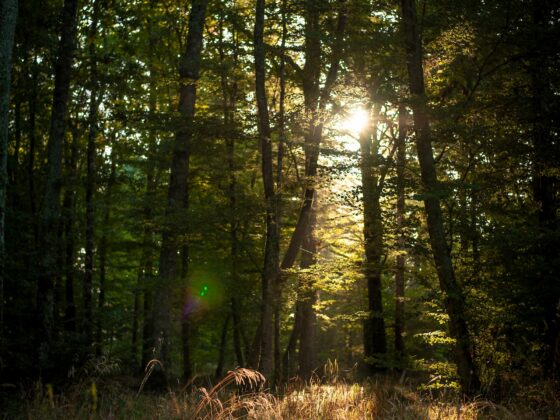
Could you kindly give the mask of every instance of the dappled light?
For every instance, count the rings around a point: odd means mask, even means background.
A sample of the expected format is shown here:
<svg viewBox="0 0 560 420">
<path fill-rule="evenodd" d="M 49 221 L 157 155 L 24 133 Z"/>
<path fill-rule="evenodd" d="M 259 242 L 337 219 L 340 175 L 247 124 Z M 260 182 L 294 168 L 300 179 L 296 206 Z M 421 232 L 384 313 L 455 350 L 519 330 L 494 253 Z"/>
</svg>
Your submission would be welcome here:
<svg viewBox="0 0 560 420">
<path fill-rule="evenodd" d="M 59 419 L 83 418 L 288 419 L 401 419 L 556 418 L 560 410 L 560 181 L 559 177 L 560 3 L 541 0 L 490 2 L 331 0 L 111 0 L 0 0 L 0 418 Z"/>
</svg>

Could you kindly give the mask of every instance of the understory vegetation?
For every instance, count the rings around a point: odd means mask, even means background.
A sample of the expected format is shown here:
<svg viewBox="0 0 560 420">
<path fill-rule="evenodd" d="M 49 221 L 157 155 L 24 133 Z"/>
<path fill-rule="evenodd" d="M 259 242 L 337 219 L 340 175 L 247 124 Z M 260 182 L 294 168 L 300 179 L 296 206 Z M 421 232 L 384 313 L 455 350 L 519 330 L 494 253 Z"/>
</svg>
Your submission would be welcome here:
<svg viewBox="0 0 560 420">
<path fill-rule="evenodd" d="M 122 418 L 252 418 L 259 419 L 458 418 L 560 419 L 560 1 L 547 0 L 0 0 L 0 417 L 41 419 Z"/>
<path fill-rule="evenodd" d="M 449 391 L 420 391 L 413 381 L 403 373 L 395 377 L 385 376 L 370 379 L 362 383 L 352 383 L 340 376 L 331 366 L 325 366 L 322 379 L 315 377 L 308 384 L 295 379 L 271 393 L 263 377 L 257 372 L 240 368 L 230 372 L 220 381 L 213 384 L 210 378 L 195 378 L 186 385 L 172 385 L 165 394 L 144 389 L 128 378 L 116 376 L 86 380 L 55 393 L 50 385 L 37 384 L 26 392 L 22 399 L 10 401 L 4 414 L 5 419 L 39 419 L 43 420 L 74 419 L 237 419 L 302 420 L 350 420 L 383 419 L 407 420 L 458 419 L 468 420 L 483 419 L 557 419 L 560 412 L 560 398 L 553 384 L 542 383 L 529 388 L 512 388 L 507 398 L 498 403 L 481 397 L 466 401 Z M 12 390 L 13 396 L 19 392 Z"/>
</svg>

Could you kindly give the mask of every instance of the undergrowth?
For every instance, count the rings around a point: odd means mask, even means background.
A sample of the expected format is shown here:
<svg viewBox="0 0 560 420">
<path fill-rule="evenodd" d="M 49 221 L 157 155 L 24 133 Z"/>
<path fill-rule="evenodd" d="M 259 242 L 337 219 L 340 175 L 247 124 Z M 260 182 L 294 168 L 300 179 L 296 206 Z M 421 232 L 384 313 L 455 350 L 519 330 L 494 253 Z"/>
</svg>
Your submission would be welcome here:
<svg viewBox="0 0 560 420">
<path fill-rule="evenodd" d="M 220 381 L 213 386 L 205 387 L 201 386 L 175 387 L 164 393 L 154 393 L 143 389 L 144 383 L 135 390 L 123 379 L 85 379 L 63 391 L 55 391 L 51 385 L 36 384 L 34 388 L 25 392 L 21 391 L 18 401 L 13 400 L 2 409 L 2 418 L 9 419 L 67 420 L 76 419 L 268 419 L 318 420 L 331 419 L 515 419 L 560 419 L 560 403 L 555 393 L 549 390 L 540 394 L 540 399 L 532 400 L 523 394 L 524 401 L 512 400 L 499 404 L 480 398 L 465 403 L 452 394 L 440 393 L 436 395 L 419 391 L 413 387 L 385 377 L 363 383 L 348 383 L 336 377 L 318 379 L 305 384 L 295 381 L 289 383 L 274 394 L 267 389 L 264 377 L 256 371 L 239 368 L 230 372 Z M 535 387 L 533 394 L 538 393 Z"/>
</svg>

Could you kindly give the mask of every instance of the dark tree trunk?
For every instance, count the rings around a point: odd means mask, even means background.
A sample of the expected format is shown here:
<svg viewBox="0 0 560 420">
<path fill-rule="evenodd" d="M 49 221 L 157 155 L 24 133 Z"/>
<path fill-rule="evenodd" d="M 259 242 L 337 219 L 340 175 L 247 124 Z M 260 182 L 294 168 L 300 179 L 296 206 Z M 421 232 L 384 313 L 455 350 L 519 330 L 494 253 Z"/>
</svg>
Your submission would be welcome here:
<svg viewBox="0 0 560 420">
<path fill-rule="evenodd" d="M 190 379 L 192 375 L 192 363 L 190 341 L 191 339 L 190 330 L 191 332 L 190 317 L 188 314 L 182 318 L 181 326 L 182 344 L 183 378 L 186 380 Z M 183 244 L 181 251 L 181 273 L 180 277 L 181 281 L 181 285 L 184 291 L 183 295 L 184 297 L 183 301 L 185 305 L 187 305 L 190 297 L 186 286 L 189 263 L 189 249 L 187 244 Z M 187 207 L 188 203 L 184 205 Z"/>
<path fill-rule="evenodd" d="M 67 165 L 67 183 L 63 200 L 64 229 L 65 239 L 65 258 L 64 262 L 65 272 L 65 315 L 64 320 L 65 330 L 69 332 L 76 332 L 76 308 L 74 296 L 74 280 L 75 272 L 74 268 L 75 260 L 75 250 L 74 231 L 76 186 L 77 180 L 77 169 L 78 151 L 79 131 L 76 129 L 72 129 L 72 141 L 68 153 L 69 157 Z"/>
<path fill-rule="evenodd" d="M 174 142 L 170 177 L 162 237 L 159 265 L 159 277 L 154 296 L 153 316 L 154 326 L 153 335 L 156 347 L 156 356 L 163 364 L 166 372 L 170 372 L 171 358 L 171 331 L 172 323 L 169 302 L 171 302 L 178 278 L 177 268 L 179 264 L 178 254 L 183 245 L 185 230 L 185 208 L 189 167 L 190 144 L 194 134 L 193 124 L 195 111 L 196 95 L 196 81 L 198 80 L 207 0 L 193 0 L 190 13 L 186 49 L 182 56 L 179 71 L 181 82 L 179 94 L 179 111 L 181 118 Z"/>
<path fill-rule="evenodd" d="M 367 363 L 375 369 L 379 369 L 384 366 L 375 359 L 385 356 L 387 350 L 382 298 L 382 279 L 384 243 L 383 230 L 383 224 L 380 200 L 383 186 L 381 178 L 374 174 L 380 172 L 373 159 L 377 159 L 377 123 L 380 106 L 374 105 L 374 122 L 372 130 L 363 130 L 360 136 L 361 156 L 360 155 L 363 202 L 364 230 L 365 253 L 366 257 L 365 266 L 365 276 L 367 281 L 368 299 L 368 307 L 369 313 L 364 322 L 364 351 Z M 374 150 L 372 150 L 372 136 L 374 145 Z"/>
<path fill-rule="evenodd" d="M 220 341 L 218 361 L 215 374 L 217 380 L 218 379 L 222 378 L 224 367 L 227 348 L 227 340 L 229 325 L 231 317 L 231 314 L 227 314 L 222 328 Z"/>
<path fill-rule="evenodd" d="M 552 3 L 545 0 L 532 0 L 532 18 L 533 42 L 531 54 L 530 69 L 532 96 L 531 106 L 532 110 L 532 139 L 534 151 L 533 175 L 533 196 L 538 205 L 538 225 L 542 238 L 539 242 L 538 251 L 545 259 L 540 268 L 535 289 L 544 312 L 544 330 L 546 350 L 544 368 L 550 377 L 560 377 L 560 290 L 558 283 L 558 264 L 553 262 L 558 260 L 559 253 L 557 212 L 558 206 L 556 197 L 560 183 L 558 176 L 553 173 L 560 157 L 552 124 L 552 104 L 555 100 L 549 71 L 552 54 L 550 45 L 558 45 L 551 38 L 550 20 Z M 554 52 L 558 53 L 558 46 Z"/>
<path fill-rule="evenodd" d="M 285 351 L 283 356 L 282 367 L 283 370 L 282 375 L 282 379 L 285 381 L 289 380 L 292 375 L 294 371 L 294 364 L 297 345 L 300 338 L 301 333 L 302 319 L 302 306 L 299 300 L 296 303 L 294 325 L 292 329 L 288 343 Z"/>
<path fill-rule="evenodd" d="M 3 343 L 4 333 L 4 301 L 5 253 L 5 225 L 6 201 L 8 181 L 7 165 L 8 143 L 9 109 L 12 65 L 12 58 L 16 25 L 18 12 L 18 0 L 2 0 L 0 4 L 0 348 Z"/>
<path fill-rule="evenodd" d="M 245 359 L 242 346 L 242 342 L 241 323 L 237 300 L 234 298 L 232 298 L 231 303 L 231 310 L 233 322 L 233 333 L 234 349 L 238 366 L 243 367 L 245 366 Z"/>
<path fill-rule="evenodd" d="M 108 180 L 105 201 L 105 206 L 103 218 L 103 228 L 99 248 L 99 286 L 98 309 L 98 314 L 96 328 L 96 337 L 95 341 L 96 345 L 96 355 L 101 355 L 103 347 L 103 316 L 105 301 L 106 280 L 107 266 L 107 256 L 109 249 L 108 236 L 112 202 L 113 196 L 113 190 L 116 183 L 116 172 L 117 156 L 114 148 L 115 144 L 115 132 L 111 137 L 111 146 L 112 146 L 110 175 Z"/>
<path fill-rule="evenodd" d="M 152 142 L 149 147 L 148 154 L 146 180 L 146 193 L 144 199 L 143 219 L 144 227 L 142 249 L 137 290 L 142 293 L 142 317 L 143 321 L 142 332 L 142 346 L 141 367 L 145 368 L 148 363 L 154 356 L 153 324 L 152 311 L 153 304 L 152 299 L 152 294 L 154 275 L 153 271 L 154 259 L 154 250 L 155 246 L 153 227 L 153 205 L 155 198 L 155 166 L 154 162 L 156 158 L 155 143 L 153 136 L 150 136 Z M 155 106 L 151 109 L 155 112 Z"/>
<path fill-rule="evenodd" d="M 397 224 L 396 228 L 397 240 L 397 252 L 395 272 L 395 325 L 394 329 L 395 341 L 395 350 L 399 359 L 402 359 L 405 353 L 405 345 L 403 336 L 405 328 L 405 263 L 406 241 L 404 230 L 405 226 L 405 178 L 406 156 L 406 138 L 408 129 L 407 124 L 408 116 L 404 105 L 400 105 L 398 118 L 399 130 L 397 139 L 396 150 L 397 157 L 396 166 L 396 194 L 397 198 L 396 209 Z"/>
<path fill-rule="evenodd" d="M 339 0 L 339 9 L 335 44 L 325 83 L 322 91 L 319 87 L 321 68 L 321 49 L 319 19 L 320 3 L 314 0 L 307 0 L 305 4 L 305 17 L 306 21 L 305 38 L 305 65 L 302 71 L 302 86 L 306 111 L 310 116 L 305 136 L 305 176 L 308 181 L 304 191 L 304 197 L 294 232 L 291 237 L 290 242 L 282 260 L 281 269 L 288 269 L 293 267 L 306 234 L 315 190 L 315 178 L 317 174 L 317 166 L 320 145 L 322 138 L 323 125 L 320 118 L 330 100 L 331 92 L 337 79 L 343 52 L 346 23 L 346 0 Z"/>
<path fill-rule="evenodd" d="M 277 229 L 280 234 L 282 226 L 282 205 L 283 183 L 283 167 L 284 151 L 286 139 L 285 120 L 286 79 L 285 64 L 286 43 L 287 35 L 287 0 L 282 0 L 281 6 L 282 22 L 281 49 L 281 54 L 279 72 L 280 93 L 279 102 L 278 127 L 279 136 L 277 158 L 276 186 L 277 190 L 277 200 L 276 204 L 277 218 Z M 274 314 L 274 356 L 275 364 L 274 368 L 275 376 L 275 383 L 279 385 L 282 375 L 281 342 L 280 343 L 281 330 L 281 309 L 283 302 L 281 282 L 281 274 L 279 274 L 278 282 L 279 284 L 277 292 L 275 309 Z"/>
<path fill-rule="evenodd" d="M 266 216 L 266 228 L 265 253 L 262 280 L 261 343 L 259 369 L 265 376 L 271 377 L 274 367 L 274 352 L 273 348 L 274 338 L 273 316 L 276 304 L 275 298 L 278 290 L 279 266 L 279 233 L 278 228 L 277 201 L 274 183 L 271 133 L 265 83 L 266 82 L 265 65 L 264 30 L 265 0 L 256 0 L 256 18 L 254 30 L 254 50 L 256 95 L 258 115 L 259 140 L 261 151 L 261 168 L 265 194 Z"/>
<path fill-rule="evenodd" d="M 95 220 L 94 205 L 95 175 L 95 157 L 96 153 L 95 138 L 97 134 L 98 94 L 98 78 L 96 48 L 97 30 L 100 8 L 100 0 L 95 0 L 93 4 L 93 12 L 89 32 L 90 85 L 89 112 L 88 118 L 89 122 L 89 129 L 87 147 L 86 206 L 85 256 L 84 270 L 85 272 L 83 290 L 84 311 L 83 324 L 84 341 L 86 348 L 90 347 L 93 343 L 93 292 L 94 250 L 94 224 Z"/>
<path fill-rule="evenodd" d="M 38 70 L 36 57 L 34 57 L 32 65 L 31 87 L 28 102 L 29 113 L 28 120 L 28 134 L 29 148 L 27 164 L 28 192 L 30 211 L 32 218 L 33 237 L 34 241 L 33 245 L 37 250 L 39 243 L 39 228 L 37 220 L 37 213 L 34 172 L 35 162 L 36 134 L 36 116 L 38 88 Z"/>
<path fill-rule="evenodd" d="M 54 326 L 54 285 L 57 269 L 57 234 L 60 221 L 60 200 L 62 157 L 62 146 L 66 128 L 66 121 L 73 56 L 75 49 L 76 28 L 77 20 L 77 0 L 65 0 L 62 13 L 61 26 L 61 34 L 54 74 L 54 87 L 51 118 L 51 124 L 48 145 L 48 158 L 46 184 L 41 219 L 42 228 L 40 253 L 42 253 L 40 273 L 38 277 L 37 310 L 37 344 L 36 348 L 40 369 L 49 367 L 51 356 L 52 333 Z"/>
<path fill-rule="evenodd" d="M 239 223 L 237 213 L 237 181 L 235 153 L 237 127 L 235 117 L 235 112 L 237 104 L 238 88 L 237 82 L 233 77 L 230 83 L 228 77 L 226 55 L 224 48 L 223 31 L 223 26 L 220 20 L 220 40 L 219 49 L 221 69 L 220 77 L 222 93 L 223 123 L 228 173 L 227 195 L 229 203 L 229 212 L 228 216 L 230 240 L 230 257 L 231 261 L 229 291 L 232 296 L 230 303 L 231 307 L 230 313 L 233 320 L 233 335 L 234 349 L 238 366 L 244 367 L 245 361 L 242 345 L 241 322 L 238 306 L 238 285 L 240 280 L 238 271 L 239 257 Z M 235 68 L 238 64 L 238 38 L 234 28 L 232 33 L 233 45 L 232 64 Z"/>
<path fill-rule="evenodd" d="M 424 203 L 431 246 L 438 274 L 441 289 L 445 295 L 445 307 L 450 319 L 450 334 L 456 341 L 455 357 L 461 386 L 464 393 L 472 395 L 480 390 L 480 384 L 473 361 L 471 350 L 471 343 L 465 315 L 463 292 L 456 280 L 449 249 L 446 242 L 442 211 L 438 194 L 439 186 L 433 153 L 423 74 L 421 40 L 418 28 L 416 12 L 416 4 L 414 0 L 401 0 L 402 16 L 407 55 L 407 63 L 413 115 L 416 145 L 421 171 L 421 178 L 424 191 Z"/>
<path fill-rule="evenodd" d="M 151 52 L 149 56 L 148 63 L 150 74 L 149 104 L 150 120 L 150 127 L 148 131 L 149 140 L 146 165 L 146 190 L 143 205 L 143 231 L 142 250 L 138 278 L 137 292 L 142 294 L 142 338 L 140 370 L 144 369 L 154 356 L 154 329 L 152 307 L 153 309 L 154 265 L 155 246 L 154 215 L 153 207 L 156 200 L 156 160 L 158 155 L 155 128 L 157 117 L 157 69 L 154 64 L 155 63 L 158 40 L 154 22 L 149 18 L 147 23 L 149 34 L 149 47 Z M 152 13 L 156 2 L 150 0 L 150 9 Z M 140 317 L 140 307 L 135 315 L 136 319 Z"/>
<path fill-rule="evenodd" d="M 313 273 L 303 273 L 307 278 L 299 283 L 298 296 L 301 314 L 299 340 L 299 375 L 303 380 L 310 380 L 316 361 L 315 355 L 316 351 L 315 345 L 316 325 L 316 315 L 314 307 L 317 301 L 318 295 Z M 302 254 L 300 267 L 304 270 L 312 270 L 317 261 L 317 248 L 316 227 L 317 209 L 315 204 L 311 211 L 309 226 L 307 235 L 302 245 Z"/>
<path fill-rule="evenodd" d="M 332 56 L 324 87 L 320 89 L 321 66 L 320 15 L 320 4 L 313 0 L 305 1 L 305 64 L 302 70 L 302 78 L 301 82 L 304 95 L 304 102 L 306 113 L 310 116 L 305 134 L 305 172 L 306 184 L 304 188 L 303 202 L 294 231 L 292 235 L 281 265 L 282 270 L 290 269 L 294 264 L 304 241 L 315 236 L 315 224 L 310 228 L 310 222 L 314 217 L 313 212 L 316 196 L 315 187 L 320 147 L 322 136 L 323 124 L 321 120 L 322 116 L 330 99 L 330 95 L 337 78 L 343 49 L 343 40 L 346 23 L 346 0 L 339 0 L 339 9 L 335 45 Z M 291 371 L 290 365 L 293 358 L 298 338 L 301 342 L 304 321 L 313 324 L 315 317 L 313 305 L 306 305 L 305 311 L 302 304 L 296 311 L 296 318 L 288 346 L 284 354 L 284 362 L 289 364 L 283 370 L 284 379 L 287 379 Z M 300 373 L 310 374 L 313 362 L 308 359 L 308 355 L 304 353 L 304 359 L 300 358 L 306 365 L 302 371 L 300 365 Z M 303 348 L 308 349 L 308 343 L 304 343 Z"/>
</svg>

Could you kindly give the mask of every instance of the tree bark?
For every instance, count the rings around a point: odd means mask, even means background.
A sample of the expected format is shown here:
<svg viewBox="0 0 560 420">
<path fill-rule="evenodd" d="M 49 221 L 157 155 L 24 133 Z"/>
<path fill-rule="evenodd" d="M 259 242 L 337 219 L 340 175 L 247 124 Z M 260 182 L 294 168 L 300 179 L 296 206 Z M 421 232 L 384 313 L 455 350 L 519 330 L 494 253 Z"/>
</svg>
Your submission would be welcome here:
<svg viewBox="0 0 560 420">
<path fill-rule="evenodd" d="M 105 200 L 105 206 L 103 218 L 103 228 L 99 248 L 99 286 L 98 309 L 98 314 L 96 328 L 96 337 L 95 341 L 96 345 L 95 351 L 98 356 L 101 356 L 103 345 L 103 310 L 105 303 L 106 284 L 107 262 L 107 256 L 109 249 L 108 232 L 110 232 L 109 227 L 113 190 L 116 183 L 116 173 L 117 155 L 114 148 L 115 144 L 115 133 L 112 133 L 111 144 L 112 149 L 111 156 L 111 166 Z"/>
<path fill-rule="evenodd" d="M 36 349 L 39 362 L 39 368 L 49 368 L 54 317 L 54 282 L 57 270 L 57 234 L 60 221 L 60 199 L 62 156 L 62 146 L 66 128 L 66 119 L 76 35 L 77 17 L 77 0 L 65 0 L 62 13 L 61 24 L 61 34 L 55 67 L 51 122 L 48 144 L 48 155 L 46 185 L 41 218 L 42 231 L 40 252 L 42 253 L 40 273 L 38 277 L 37 307 L 36 311 L 37 319 Z"/>
<path fill-rule="evenodd" d="M 180 80 L 179 101 L 179 111 L 181 119 L 174 143 L 172 160 L 159 263 L 159 277 L 155 292 L 153 310 L 154 318 L 154 330 L 153 335 L 156 347 L 156 354 L 164 366 L 165 372 L 170 372 L 171 364 L 171 315 L 169 305 L 171 301 L 178 277 L 177 269 L 179 262 L 177 257 L 184 241 L 185 227 L 185 207 L 189 166 L 190 146 L 194 133 L 193 123 L 194 119 L 196 98 L 196 83 L 199 77 L 200 61 L 207 0 L 193 0 L 190 13 L 186 49 L 182 56 L 179 71 Z"/>
<path fill-rule="evenodd" d="M 395 340 L 394 344 L 398 359 L 403 359 L 405 352 L 405 345 L 403 336 L 405 328 L 405 264 L 406 240 L 404 231 L 405 225 L 405 178 L 406 156 L 406 138 L 408 129 L 407 124 L 408 116 L 404 105 L 400 105 L 398 118 L 399 130 L 397 139 L 396 186 L 396 194 L 397 198 L 396 209 L 397 224 L 396 228 L 397 240 L 397 250 L 395 278 L 395 325 L 394 330 Z"/>
<path fill-rule="evenodd" d="M 308 277 L 299 283 L 298 297 L 301 310 L 299 342 L 299 370 L 298 374 L 301 379 L 310 380 L 316 361 L 315 353 L 316 353 L 315 342 L 317 318 L 314 306 L 317 302 L 318 296 L 318 291 L 315 284 L 314 274 L 312 271 L 314 266 L 317 262 L 317 241 L 316 232 L 317 214 L 316 201 L 315 199 L 311 211 L 308 232 L 302 245 L 301 268 L 304 272 L 301 275 Z"/>
<path fill-rule="evenodd" d="M 84 302 L 84 316 L 83 321 L 84 343 L 86 348 L 93 344 L 93 296 L 94 244 L 94 232 L 95 214 L 94 209 L 95 171 L 95 159 L 96 151 L 95 138 L 97 134 L 98 104 L 98 78 L 96 48 L 97 31 L 100 9 L 100 0 L 95 0 L 93 4 L 93 11 L 90 24 L 88 42 L 89 40 L 90 82 L 89 115 L 88 114 L 89 126 L 87 149 L 86 205 L 85 255 L 84 270 L 83 298 Z"/>
<path fill-rule="evenodd" d="M 532 98 L 531 104 L 532 124 L 531 132 L 534 151 L 533 176 L 533 196 L 538 206 L 538 227 L 543 238 L 539 242 L 539 252 L 544 258 L 544 264 L 540 265 L 541 274 L 537 278 L 536 292 L 544 313 L 544 330 L 546 350 L 544 368 L 551 377 L 560 377 L 560 296 L 560 289 L 558 285 L 558 264 L 554 265 L 553 261 L 558 261 L 559 247 L 557 236 L 558 224 L 557 215 L 558 205 L 556 197 L 560 183 L 559 178 L 554 172 L 559 156 L 553 135 L 551 103 L 555 100 L 549 72 L 551 56 L 558 52 L 558 48 L 552 53 L 549 45 L 556 45 L 550 38 L 550 21 L 551 12 L 549 2 L 544 0 L 532 0 L 532 26 L 533 34 L 530 67 Z"/>
<path fill-rule="evenodd" d="M 322 115 L 330 99 L 330 94 L 337 78 L 343 49 L 343 41 L 346 23 L 346 1 L 342 0 L 338 2 L 339 7 L 335 42 L 325 83 L 321 90 L 320 85 L 321 70 L 322 66 L 320 32 L 320 4 L 313 0 L 309 0 L 304 3 L 305 13 L 305 63 L 302 73 L 302 87 L 304 95 L 304 104 L 306 112 L 309 116 L 308 124 L 305 135 L 305 183 L 302 205 L 297 222 L 281 265 L 282 271 L 291 268 L 294 264 L 304 241 L 308 241 L 312 244 L 315 233 L 315 224 L 310 228 L 310 222 L 315 217 L 313 213 L 315 208 L 317 168 L 323 129 Z M 315 317 L 313 305 L 296 305 L 296 318 L 288 346 L 284 354 L 284 360 L 291 365 L 298 338 L 301 344 L 303 325 L 306 322 L 308 326 L 313 323 Z M 310 374 L 313 362 L 308 359 L 308 355 L 304 353 L 304 358 L 299 360 L 305 363 L 303 372 L 300 365 L 300 373 Z M 291 368 L 289 366 L 283 370 L 285 380 L 290 374 Z M 306 341 L 302 347 L 306 349 L 310 346 Z M 315 297 L 308 296 L 313 302 Z"/>
<path fill-rule="evenodd" d="M 63 200 L 64 229 L 65 239 L 65 258 L 64 262 L 65 270 L 65 315 L 64 320 L 65 330 L 69 332 L 76 332 L 76 308 L 74 296 L 74 283 L 75 269 L 74 271 L 75 257 L 74 224 L 75 219 L 77 170 L 79 131 L 76 129 L 72 129 L 72 142 L 70 145 L 68 153 L 69 157 L 67 162 L 67 183 Z"/>
<path fill-rule="evenodd" d="M 245 359 L 242 346 L 241 322 L 239 313 L 238 304 L 235 298 L 232 298 L 231 303 L 231 310 L 233 322 L 233 333 L 234 349 L 236 356 L 237 363 L 239 367 L 245 367 Z"/>
<path fill-rule="evenodd" d="M 265 195 L 266 217 L 266 231 L 264 264 L 262 278 L 261 339 L 259 369 L 265 376 L 270 378 L 274 370 L 273 329 L 273 316 L 276 304 L 275 299 L 278 285 L 279 271 L 279 233 L 278 228 L 277 201 L 274 183 L 271 133 L 265 83 L 266 82 L 265 65 L 264 30 L 265 0 L 256 0 L 256 17 L 254 31 L 255 84 L 258 115 L 258 122 L 259 140 L 261 152 L 261 168 Z"/>
<path fill-rule="evenodd" d="M 215 374 L 217 380 L 222 377 L 224 368 L 226 354 L 227 340 L 229 326 L 231 315 L 229 312 L 226 316 L 224 323 L 222 327 L 220 342 L 219 350 L 219 354 L 218 361 Z"/>
<path fill-rule="evenodd" d="M 450 319 L 450 335 L 456 340 L 455 351 L 455 360 L 457 365 L 460 383 L 464 393 L 471 396 L 480 390 L 480 384 L 471 353 L 471 343 L 465 315 L 463 292 L 456 280 L 449 249 L 446 242 L 442 212 L 438 195 L 439 187 L 433 153 L 429 120 L 423 74 L 421 41 L 416 16 L 416 4 L 414 0 L 401 0 L 401 16 L 403 20 L 409 82 L 412 105 L 416 147 L 420 165 L 422 183 L 424 191 L 424 203 L 431 246 L 436 266 L 441 289 L 445 296 L 445 307 Z"/>
<path fill-rule="evenodd" d="M 13 50 L 15 33 L 18 11 L 18 0 L 2 0 L 0 6 L 0 348 L 3 343 L 4 337 L 4 289 L 5 267 L 5 224 L 6 202 L 8 180 L 7 165 L 8 143 L 9 110 L 10 94 Z"/>
<path fill-rule="evenodd" d="M 367 281 L 368 299 L 368 307 L 369 313 L 364 322 L 364 350 L 366 361 L 374 370 L 383 368 L 383 364 L 377 359 L 384 356 L 387 350 L 382 298 L 382 279 L 384 243 L 382 217 L 380 199 L 383 186 L 383 181 L 376 175 L 379 171 L 379 162 L 374 162 L 378 153 L 377 138 L 377 122 L 379 114 L 380 106 L 374 105 L 372 129 L 363 131 L 360 136 L 361 156 L 361 171 L 363 202 L 364 232 L 365 252 L 366 256 L 365 275 Z M 374 150 L 372 150 L 372 136 L 374 145 Z"/>
</svg>

